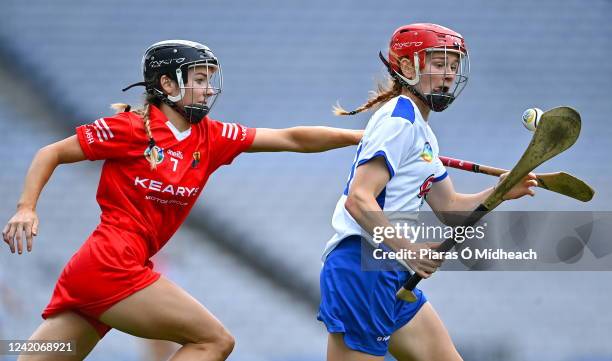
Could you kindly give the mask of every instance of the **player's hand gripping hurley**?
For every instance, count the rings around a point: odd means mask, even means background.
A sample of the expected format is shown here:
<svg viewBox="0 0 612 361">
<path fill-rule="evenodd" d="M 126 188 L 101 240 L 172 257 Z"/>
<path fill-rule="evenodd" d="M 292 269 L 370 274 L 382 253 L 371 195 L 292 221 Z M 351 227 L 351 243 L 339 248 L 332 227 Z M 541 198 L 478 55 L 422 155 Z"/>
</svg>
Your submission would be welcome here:
<svg viewBox="0 0 612 361">
<path fill-rule="evenodd" d="M 575 143 L 579 135 L 581 127 L 581 121 L 580 114 L 575 110 L 569 107 L 556 107 L 544 113 L 531 141 L 521 158 L 505 179 L 499 183 L 491 195 L 470 214 L 462 225 L 466 226 L 472 225 L 503 202 L 503 196 L 517 184 L 536 167 L 567 149 Z M 408 302 L 415 302 L 416 298 L 412 291 L 422 278 L 416 274 L 412 275 L 397 293 L 397 297 Z M 435 252 L 447 252 L 458 243 L 453 238 L 449 238 L 440 244 Z"/>
</svg>

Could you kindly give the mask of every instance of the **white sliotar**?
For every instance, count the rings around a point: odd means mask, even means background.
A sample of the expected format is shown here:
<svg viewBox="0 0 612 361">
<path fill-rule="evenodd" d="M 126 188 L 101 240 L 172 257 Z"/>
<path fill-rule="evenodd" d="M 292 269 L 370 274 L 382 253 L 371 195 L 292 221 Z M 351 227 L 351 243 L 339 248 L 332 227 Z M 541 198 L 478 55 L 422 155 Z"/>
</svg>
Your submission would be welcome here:
<svg viewBox="0 0 612 361">
<path fill-rule="evenodd" d="M 523 112 L 522 118 L 522 122 L 525 127 L 533 133 L 536 129 L 543 113 L 542 109 L 536 108 L 529 108 Z"/>
</svg>

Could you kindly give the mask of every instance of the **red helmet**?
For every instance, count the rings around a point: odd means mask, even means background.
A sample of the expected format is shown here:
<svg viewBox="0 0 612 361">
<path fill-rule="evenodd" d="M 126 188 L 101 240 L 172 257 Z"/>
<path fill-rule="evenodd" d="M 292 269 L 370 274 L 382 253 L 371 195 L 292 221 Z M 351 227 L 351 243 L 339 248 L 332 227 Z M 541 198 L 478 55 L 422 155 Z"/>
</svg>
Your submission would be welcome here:
<svg viewBox="0 0 612 361">
<path fill-rule="evenodd" d="M 422 99 L 433 111 L 440 111 L 446 109 L 464 88 L 467 82 L 469 71 L 469 60 L 468 51 L 462 35 L 448 28 L 439 25 L 427 23 L 418 23 L 403 26 L 395 30 L 391 38 L 387 60 L 380 54 L 381 59 L 387 67 L 392 77 L 396 79 L 418 97 Z M 419 83 L 422 74 L 434 74 L 425 70 L 427 53 L 432 51 L 449 52 L 459 54 L 459 62 L 453 83 L 445 84 L 442 91 L 433 91 L 427 94 L 422 94 L 413 87 Z M 402 74 L 399 64 L 402 58 L 408 58 L 415 67 L 416 73 L 414 79 L 408 79 Z"/>
<path fill-rule="evenodd" d="M 397 29 L 393 34 L 390 41 L 388 59 L 393 70 L 399 71 L 399 58 L 408 57 L 416 67 L 416 62 L 418 62 L 420 70 L 423 70 L 425 65 L 425 50 L 434 48 L 451 49 L 457 50 L 465 55 L 467 54 L 467 49 L 462 35 L 448 28 L 439 25 L 426 23 L 417 23 L 403 26 Z"/>
</svg>

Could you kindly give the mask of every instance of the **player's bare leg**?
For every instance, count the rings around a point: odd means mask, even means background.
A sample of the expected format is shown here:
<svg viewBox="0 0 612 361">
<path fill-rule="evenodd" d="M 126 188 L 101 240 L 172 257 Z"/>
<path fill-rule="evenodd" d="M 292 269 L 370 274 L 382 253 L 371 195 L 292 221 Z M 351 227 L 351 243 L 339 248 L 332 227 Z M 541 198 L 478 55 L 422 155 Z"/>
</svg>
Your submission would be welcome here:
<svg viewBox="0 0 612 361">
<path fill-rule="evenodd" d="M 31 340 L 75 341 L 75 355 L 48 354 L 24 355 L 18 357 L 18 361 L 64 361 L 83 360 L 90 352 L 100 339 L 98 334 L 92 325 L 82 317 L 73 312 L 64 312 L 57 315 L 47 318 L 30 337 Z"/>
<path fill-rule="evenodd" d="M 421 308 L 411 321 L 391 335 L 389 351 L 398 361 L 463 361 L 455 347 L 446 328 L 435 311 L 431 304 L 427 302 Z"/>
<path fill-rule="evenodd" d="M 172 341 L 183 345 L 171 359 L 172 361 L 203 360 L 225 360 L 233 350 L 234 344 L 234 339 L 221 323 L 203 306 L 185 291 L 162 276 L 158 281 L 121 301 L 102 314 L 100 320 L 106 324 L 119 330 L 139 337 Z"/>
<path fill-rule="evenodd" d="M 169 359 L 178 349 L 181 346 L 177 344 L 170 341 L 163 340 L 159 340 L 143 339 L 143 354 L 141 357 L 142 360 L 153 361 L 165 361 Z"/>
<path fill-rule="evenodd" d="M 382 356 L 375 356 L 353 350 L 347 347 L 343 339 L 343 334 L 339 333 L 330 333 L 328 336 L 327 357 L 327 361 L 381 361 L 385 358 Z"/>
</svg>

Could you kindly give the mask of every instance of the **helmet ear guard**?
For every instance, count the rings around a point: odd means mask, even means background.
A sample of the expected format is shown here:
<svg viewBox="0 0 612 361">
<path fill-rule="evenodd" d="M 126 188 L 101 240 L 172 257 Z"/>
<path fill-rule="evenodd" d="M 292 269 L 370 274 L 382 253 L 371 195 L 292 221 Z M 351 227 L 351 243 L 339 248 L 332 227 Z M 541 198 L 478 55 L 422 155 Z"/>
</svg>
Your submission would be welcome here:
<svg viewBox="0 0 612 361">
<path fill-rule="evenodd" d="M 419 58 L 418 53 L 414 53 L 413 63 L 415 71 L 415 78 L 413 79 L 406 78 L 401 72 L 396 71 L 391 65 L 388 60 L 384 58 L 382 52 L 379 52 L 379 57 L 387 67 L 390 73 L 394 73 L 397 77 L 401 78 L 403 84 L 404 82 L 408 86 L 414 86 L 419 83 L 420 79 L 420 62 Z M 398 63 L 399 66 L 399 60 Z M 390 55 L 391 57 L 391 52 Z"/>
<path fill-rule="evenodd" d="M 176 70 L 176 80 L 178 84 L 179 88 L 179 94 L 176 96 L 171 96 L 169 93 L 167 96 L 170 101 L 175 102 L 182 100 L 185 94 L 185 88 L 184 84 L 183 75 L 180 67 L 179 66 Z"/>
<path fill-rule="evenodd" d="M 429 104 L 429 101 L 419 92 L 418 92 L 414 86 L 419 83 L 420 79 L 420 71 L 418 66 L 419 62 L 417 53 L 415 56 L 415 75 L 416 73 L 415 79 L 409 79 L 404 76 L 393 69 L 389 62 L 384 56 L 380 50 L 379 52 L 379 57 L 380 59 L 386 67 L 391 77 L 400 83 L 403 87 L 407 88 L 410 92 L 416 96 L 426 104 Z"/>
</svg>

